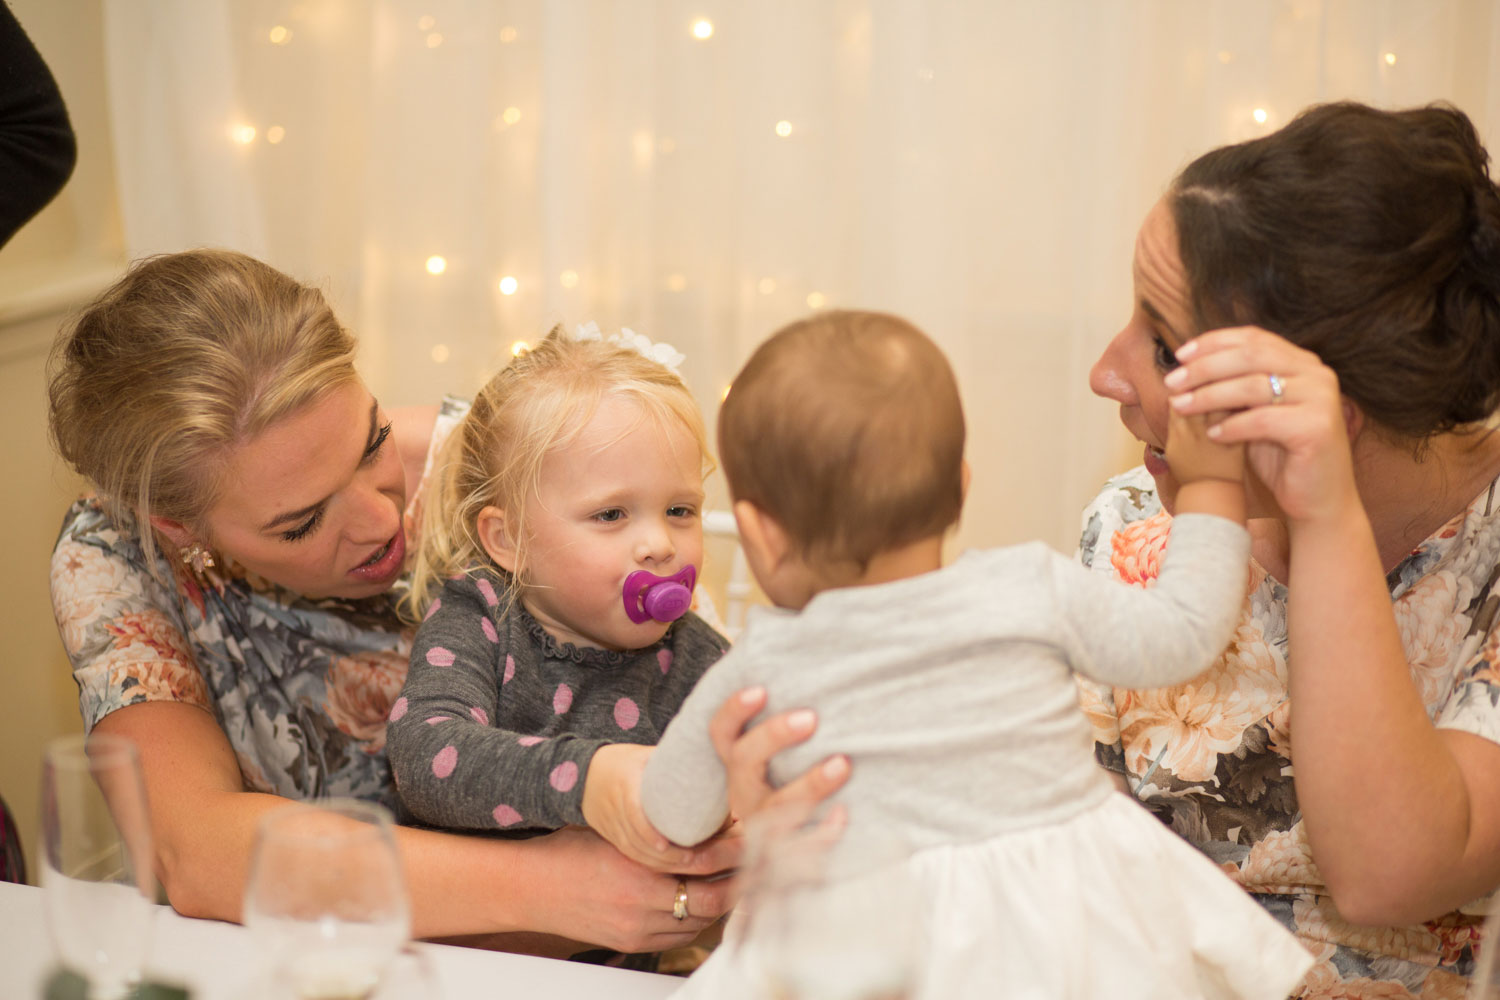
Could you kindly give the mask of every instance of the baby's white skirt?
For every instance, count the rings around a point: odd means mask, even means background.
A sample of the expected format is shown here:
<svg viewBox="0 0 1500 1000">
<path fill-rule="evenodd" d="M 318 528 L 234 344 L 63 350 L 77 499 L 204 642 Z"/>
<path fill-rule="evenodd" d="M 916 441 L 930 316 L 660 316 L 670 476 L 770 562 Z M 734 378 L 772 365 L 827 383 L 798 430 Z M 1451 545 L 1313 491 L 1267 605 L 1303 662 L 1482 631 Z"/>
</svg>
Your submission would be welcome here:
<svg viewBox="0 0 1500 1000">
<path fill-rule="evenodd" d="M 1121 793 L 1112 793 L 1098 805 L 1064 822 L 1012 831 L 983 842 L 924 849 L 904 862 L 914 879 L 927 930 L 923 966 L 909 1000 L 956 1000 L 962 998 L 1037 1000 L 1175 1000 L 1179 998 L 1281 1000 L 1297 986 L 1313 960 L 1295 938 L 1205 857 Z M 747 936 L 736 913 L 719 948 L 674 996 L 721 1000 L 767 996 L 765 972 L 754 938 Z M 835 958 L 828 961 L 871 962 L 875 957 Z"/>
</svg>

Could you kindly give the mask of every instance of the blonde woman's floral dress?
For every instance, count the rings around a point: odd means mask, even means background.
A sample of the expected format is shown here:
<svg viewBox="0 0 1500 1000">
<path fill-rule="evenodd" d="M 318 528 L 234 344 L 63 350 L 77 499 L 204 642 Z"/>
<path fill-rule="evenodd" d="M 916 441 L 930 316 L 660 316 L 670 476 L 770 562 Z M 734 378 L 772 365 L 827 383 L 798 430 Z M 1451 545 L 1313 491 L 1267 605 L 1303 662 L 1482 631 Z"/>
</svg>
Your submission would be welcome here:
<svg viewBox="0 0 1500 1000">
<path fill-rule="evenodd" d="M 1351 925 L 1339 918 L 1310 854 L 1294 789 L 1294 756 L 1289 727 L 1286 588 L 1252 562 L 1242 620 L 1229 647 L 1212 668 L 1185 684 L 1157 690 L 1122 690 L 1080 680 L 1081 701 L 1094 728 L 1098 758 L 1108 769 L 1124 775 L 1137 798 L 1250 892 L 1301 939 L 1318 960 L 1298 997 L 1463 998 L 1479 944 L 1482 902 L 1416 926 L 1374 928 Z M 1472 656 L 1461 656 L 1466 634 L 1488 592 L 1486 583 L 1500 559 L 1500 484 L 1498 480 L 1455 518 L 1417 547 L 1388 577 L 1393 605 L 1417 688 L 1435 724 L 1500 742 L 1500 630 L 1492 627 Z M 1080 555 L 1093 570 L 1142 587 L 1153 584 L 1171 525 L 1145 469 L 1139 468 L 1111 481 L 1085 512 Z"/>
<path fill-rule="evenodd" d="M 148 701 L 183 702 L 213 714 L 236 754 L 246 789 L 300 799 L 343 795 L 396 805 L 384 747 L 387 717 L 406 676 L 413 630 L 399 621 L 393 604 L 399 590 L 367 600 L 309 599 L 229 566 L 223 568 L 223 587 L 201 586 L 162 553 L 156 553 L 154 575 L 133 522 L 117 523 L 95 498 L 83 498 L 69 508 L 51 562 L 51 590 L 55 618 L 79 688 L 81 713 L 87 730 L 118 708 Z M 429 452 L 458 421 L 468 404 L 450 397 L 441 407 Z"/>
</svg>

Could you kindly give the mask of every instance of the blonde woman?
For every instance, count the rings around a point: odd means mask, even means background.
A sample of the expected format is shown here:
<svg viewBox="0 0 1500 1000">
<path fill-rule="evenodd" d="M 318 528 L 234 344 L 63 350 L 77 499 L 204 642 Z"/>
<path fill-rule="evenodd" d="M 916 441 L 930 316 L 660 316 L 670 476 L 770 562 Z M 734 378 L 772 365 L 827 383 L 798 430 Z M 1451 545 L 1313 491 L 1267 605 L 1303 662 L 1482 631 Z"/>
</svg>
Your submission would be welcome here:
<svg viewBox="0 0 1500 1000">
<path fill-rule="evenodd" d="M 187 915 L 239 920 L 250 843 L 258 817 L 289 799 L 345 794 L 395 804 L 384 747 L 386 718 L 404 679 L 412 636 L 394 604 L 411 543 L 402 524 L 438 426 L 456 420 L 457 409 L 385 412 L 352 366 L 355 344 L 318 292 L 240 253 L 200 250 L 141 260 L 63 332 L 50 363 L 50 423 L 59 451 L 97 490 L 69 510 L 51 564 L 55 616 L 78 683 L 86 728 L 129 738 L 140 746 L 152 807 L 158 875 L 174 907 Z M 562 956 L 594 945 L 630 953 L 685 945 L 728 907 L 728 885 L 696 878 L 734 865 L 734 844 L 716 842 L 679 865 L 686 882 L 631 861 L 591 830 L 573 827 L 521 842 L 405 828 L 398 831 L 420 937 L 512 934 L 489 943 Z M 751 746 L 757 756 L 785 737 L 762 733 Z M 816 798 L 825 782 L 817 778 L 799 790 Z"/>
</svg>

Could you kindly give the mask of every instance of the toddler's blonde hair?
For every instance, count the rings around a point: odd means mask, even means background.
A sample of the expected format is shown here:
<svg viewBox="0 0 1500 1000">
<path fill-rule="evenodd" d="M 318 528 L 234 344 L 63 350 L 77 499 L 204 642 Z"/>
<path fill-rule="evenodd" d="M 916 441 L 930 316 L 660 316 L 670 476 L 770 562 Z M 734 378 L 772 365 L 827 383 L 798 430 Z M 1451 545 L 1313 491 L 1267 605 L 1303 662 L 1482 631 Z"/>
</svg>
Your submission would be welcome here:
<svg viewBox="0 0 1500 1000">
<path fill-rule="evenodd" d="M 699 446 L 704 477 L 712 470 L 704 422 L 691 393 L 676 372 L 628 347 L 602 340 L 576 340 L 557 326 L 539 344 L 520 353 L 478 392 L 470 409 L 443 444 L 422 505 L 420 547 L 404 609 L 414 619 L 428 608 L 443 580 L 492 562 L 478 538 L 477 520 L 484 507 L 494 506 L 504 511 L 507 531 L 516 553 L 516 569 L 504 600 L 513 602 L 518 581 L 526 570 L 527 509 L 536 495 L 545 456 L 576 439 L 606 397 L 625 397 L 638 403 L 645 417 L 667 427 L 674 420 L 687 429 Z"/>
</svg>

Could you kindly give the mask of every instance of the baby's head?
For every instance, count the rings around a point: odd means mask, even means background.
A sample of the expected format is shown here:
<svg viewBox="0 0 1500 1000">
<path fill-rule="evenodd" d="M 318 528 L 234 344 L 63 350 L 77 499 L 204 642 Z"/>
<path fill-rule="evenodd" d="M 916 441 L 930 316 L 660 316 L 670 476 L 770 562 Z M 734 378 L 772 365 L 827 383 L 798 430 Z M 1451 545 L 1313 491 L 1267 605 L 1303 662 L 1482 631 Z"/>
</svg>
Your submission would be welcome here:
<svg viewBox="0 0 1500 1000">
<path fill-rule="evenodd" d="M 483 387 L 439 457 L 442 471 L 424 504 L 422 552 L 412 588 L 421 607 L 433 582 L 488 562 L 508 572 L 513 586 L 505 600 L 519 599 L 556 638 L 610 648 L 636 648 L 656 642 L 668 627 L 661 622 L 630 623 L 620 598 L 625 577 L 639 569 L 662 577 L 701 563 L 702 482 L 710 463 L 701 412 L 675 371 L 614 340 L 578 339 L 558 329 L 518 356 Z"/>
<path fill-rule="evenodd" d="M 718 427 L 719 454 L 734 502 L 747 501 L 777 523 L 797 557 L 815 569 L 844 567 L 861 573 L 874 556 L 942 535 L 958 520 L 963 502 L 965 425 L 956 379 L 942 351 L 916 327 L 893 315 L 841 310 L 817 315 L 782 329 L 758 348 L 737 376 L 720 411 Z"/>
</svg>

